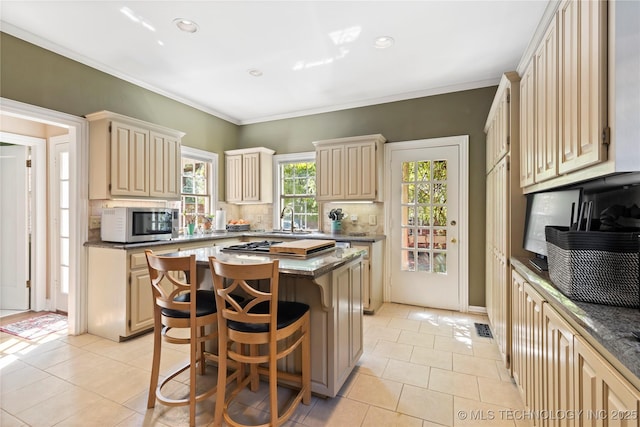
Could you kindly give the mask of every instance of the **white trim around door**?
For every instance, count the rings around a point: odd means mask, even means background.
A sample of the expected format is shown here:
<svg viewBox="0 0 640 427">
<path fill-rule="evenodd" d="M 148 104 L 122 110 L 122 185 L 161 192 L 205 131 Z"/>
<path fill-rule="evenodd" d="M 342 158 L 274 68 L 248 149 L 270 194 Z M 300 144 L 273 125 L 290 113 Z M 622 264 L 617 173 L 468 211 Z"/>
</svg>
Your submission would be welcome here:
<svg viewBox="0 0 640 427">
<path fill-rule="evenodd" d="M 459 263 L 458 261 L 459 312 L 465 312 L 469 310 L 469 225 L 469 187 L 468 183 L 469 175 L 469 139 L 468 135 L 455 136 L 409 141 L 395 142 L 385 144 L 385 154 L 384 167 L 387 173 L 391 173 L 391 165 L 392 153 L 397 150 L 408 150 L 452 146 L 457 146 L 459 150 L 459 173 L 458 180 L 459 184 L 458 199 L 459 209 L 458 216 L 459 222 L 458 227 Z M 391 181 L 389 176 L 385 180 L 385 225 L 386 235 L 392 230 Z M 391 301 L 391 256 L 386 256 L 385 261 L 384 301 Z M 385 253 L 391 254 L 391 239 L 385 239 Z"/>
<path fill-rule="evenodd" d="M 70 217 L 70 259 L 74 261 L 70 268 L 69 291 L 68 330 L 69 335 L 76 335 L 87 331 L 87 284 L 86 249 L 84 245 L 88 237 L 88 124 L 84 118 L 0 97 L 0 114 L 30 121 L 61 127 L 68 129 L 70 148 L 70 198 L 71 202 Z M 32 309 L 38 311 L 51 309 L 45 296 L 47 287 L 35 290 L 36 296 Z"/>
</svg>

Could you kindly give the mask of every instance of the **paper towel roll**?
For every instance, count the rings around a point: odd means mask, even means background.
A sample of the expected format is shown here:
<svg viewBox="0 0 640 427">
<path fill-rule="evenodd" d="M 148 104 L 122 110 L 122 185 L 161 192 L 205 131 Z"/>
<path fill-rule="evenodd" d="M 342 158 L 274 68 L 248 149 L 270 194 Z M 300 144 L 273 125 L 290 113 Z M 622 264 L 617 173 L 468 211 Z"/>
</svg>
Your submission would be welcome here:
<svg viewBox="0 0 640 427">
<path fill-rule="evenodd" d="M 216 210 L 215 221 L 215 230 L 218 231 L 222 231 L 226 230 L 226 212 L 221 209 Z"/>
</svg>

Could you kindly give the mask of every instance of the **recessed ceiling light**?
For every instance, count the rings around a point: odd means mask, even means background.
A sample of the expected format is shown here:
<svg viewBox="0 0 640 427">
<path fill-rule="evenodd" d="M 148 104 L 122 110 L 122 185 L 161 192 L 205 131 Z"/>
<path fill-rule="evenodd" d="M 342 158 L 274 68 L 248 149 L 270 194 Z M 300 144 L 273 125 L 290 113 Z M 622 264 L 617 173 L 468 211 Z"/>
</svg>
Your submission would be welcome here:
<svg viewBox="0 0 640 427">
<path fill-rule="evenodd" d="M 374 46 L 379 49 L 385 49 L 390 47 L 394 45 L 394 40 L 392 37 L 388 36 L 381 36 L 376 38 L 374 42 Z"/>
<path fill-rule="evenodd" d="M 252 69 L 248 70 L 248 72 L 251 76 L 255 77 L 259 77 L 263 75 L 263 73 L 261 70 L 257 69 Z"/>
<path fill-rule="evenodd" d="M 193 21 L 186 19 L 181 18 L 177 18 L 173 20 L 173 21 L 180 30 L 186 32 L 191 33 L 195 33 L 198 29 L 198 25 Z"/>
</svg>

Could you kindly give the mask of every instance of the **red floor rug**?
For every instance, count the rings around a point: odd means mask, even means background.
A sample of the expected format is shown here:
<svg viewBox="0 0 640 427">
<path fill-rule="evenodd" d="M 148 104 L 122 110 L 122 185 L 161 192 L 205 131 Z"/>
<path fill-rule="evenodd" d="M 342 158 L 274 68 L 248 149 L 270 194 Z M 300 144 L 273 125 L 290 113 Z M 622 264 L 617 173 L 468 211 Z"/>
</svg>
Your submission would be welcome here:
<svg viewBox="0 0 640 427">
<path fill-rule="evenodd" d="M 31 340 L 35 340 L 52 333 L 64 331 L 67 329 L 67 317 L 56 313 L 48 313 L 39 316 L 6 325 L 0 327 L 0 331 L 2 331 L 19 337 Z"/>
</svg>

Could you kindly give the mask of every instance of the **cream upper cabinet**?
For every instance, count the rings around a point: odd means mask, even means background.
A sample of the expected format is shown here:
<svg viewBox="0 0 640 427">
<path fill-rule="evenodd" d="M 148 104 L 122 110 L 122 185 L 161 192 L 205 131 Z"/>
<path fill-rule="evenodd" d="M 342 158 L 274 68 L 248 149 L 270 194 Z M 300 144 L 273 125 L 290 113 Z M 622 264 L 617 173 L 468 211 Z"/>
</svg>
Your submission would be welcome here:
<svg viewBox="0 0 640 427">
<path fill-rule="evenodd" d="M 272 203 L 273 199 L 273 157 L 274 151 L 263 147 L 225 151 L 225 161 L 226 171 L 225 175 L 226 201 L 229 203 L 244 204 L 257 203 Z"/>
<path fill-rule="evenodd" d="M 89 174 L 89 199 L 108 199 L 122 197 L 151 198 L 170 200 L 177 200 L 180 196 L 180 179 L 181 139 L 184 133 L 107 111 L 86 115 L 90 123 L 89 159 L 90 163 Z"/>
<path fill-rule="evenodd" d="M 558 174 L 557 156 L 558 146 L 558 56 L 557 23 L 555 17 L 550 24 L 534 56 L 535 69 L 534 73 L 535 77 L 535 110 L 534 119 L 536 131 L 535 138 L 534 178 L 535 182 L 541 182 L 554 177 Z"/>
<path fill-rule="evenodd" d="M 381 134 L 360 136 L 312 142 L 316 148 L 316 199 L 326 201 L 355 200 L 365 200 L 378 201 L 382 200 L 383 153 L 382 144 L 387 141 Z"/>
<path fill-rule="evenodd" d="M 549 20 L 531 57 L 530 64 L 522 71 L 522 131 L 521 186 L 529 193 L 569 184 L 624 170 L 638 170 L 626 165 L 623 158 L 625 150 L 633 149 L 628 142 L 615 147 L 609 135 L 608 85 L 616 82 L 607 78 L 607 67 L 609 63 L 607 44 L 616 42 L 609 39 L 607 9 L 615 6 L 615 2 L 595 1 L 563 0 Z M 615 65 L 608 71 L 615 71 Z M 533 166 L 533 176 L 529 173 Z"/>
<path fill-rule="evenodd" d="M 534 184 L 534 169 L 535 149 L 535 136 L 536 132 L 535 123 L 535 61 L 531 60 L 525 70 L 521 78 L 520 87 L 520 186 L 525 187 Z"/>
<path fill-rule="evenodd" d="M 181 192 L 181 146 L 180 142 L 177 138 L 167 135 L 155 132 L 150 132 L 150 176 L 151 176 L 149 193 L 151 197 L 172 198 L 179 199 Z"/>
<path fill-rule="evenodd" d="M 587 1 L 565 0 L 560 6 L 558 13 L 560 40 L 560 127 L 561 131 L 559 157 L 559 173 L 563 174 L 598 163 L 606 159 L 606 141 L 602 136 L 607 134 L 607 71 L 607 1 Z"/>
</svg>

